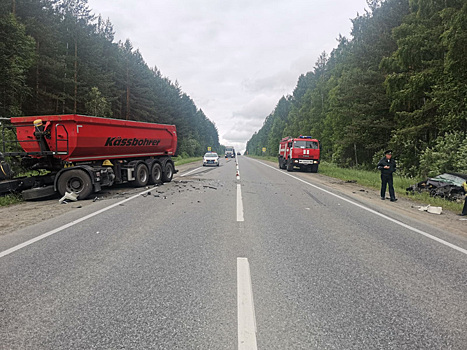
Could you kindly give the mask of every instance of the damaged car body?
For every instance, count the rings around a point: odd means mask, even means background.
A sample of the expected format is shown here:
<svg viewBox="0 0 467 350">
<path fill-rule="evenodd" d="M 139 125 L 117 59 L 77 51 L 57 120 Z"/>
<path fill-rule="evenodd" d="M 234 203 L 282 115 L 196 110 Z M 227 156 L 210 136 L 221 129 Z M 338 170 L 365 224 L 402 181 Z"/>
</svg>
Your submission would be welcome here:
<svg viewBox="0 0 467 350">
<path fill-rule="evenodd" d="M 453 201 L 462 201 L 466 193 L 462 185 L 467 181 L 467 174 L 445 173 L 410 186 L 406 189 L 407 193 L 415 193 L 428 192 L 433 197 L 438 197 Z"/>
</svg>

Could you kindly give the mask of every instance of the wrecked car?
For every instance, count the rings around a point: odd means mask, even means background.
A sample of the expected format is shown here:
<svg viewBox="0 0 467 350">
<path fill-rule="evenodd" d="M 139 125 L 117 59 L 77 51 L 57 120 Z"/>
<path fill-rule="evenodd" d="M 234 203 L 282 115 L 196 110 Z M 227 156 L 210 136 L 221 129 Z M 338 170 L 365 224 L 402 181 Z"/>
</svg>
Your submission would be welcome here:
<svg viewBox="0 0 467 350">
<path fill-rule="evenodd" d="M 406 189 L 407 193 L 415 193 L 428 192 L 433 197 L 438 197 L 453 201 L 460 201 L 464 200 L 465 192 L 463 185 L 467 180 L 467 174 L 445 173 L 410 186 Z"/>
</svg>

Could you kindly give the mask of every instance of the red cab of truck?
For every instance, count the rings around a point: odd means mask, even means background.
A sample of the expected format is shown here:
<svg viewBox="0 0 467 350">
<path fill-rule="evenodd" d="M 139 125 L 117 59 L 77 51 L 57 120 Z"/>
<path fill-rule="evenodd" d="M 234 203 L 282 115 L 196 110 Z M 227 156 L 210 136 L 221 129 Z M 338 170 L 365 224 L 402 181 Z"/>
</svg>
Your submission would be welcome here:
<svg viewBox="0 0 467 350">
<path fill-rule="evenodd" d="M 279 161 L 279 169 L 287 169 L 287 171 L 292 171 L 295 167 L 299 167 L 302 170 L 306 170 L 310 172 L 317 173 L 320 160 L 320 141 L 309 136 L 301 136 L 297 138 L 287 137 L 280 140 L 278 161 Z"/>
</svg>

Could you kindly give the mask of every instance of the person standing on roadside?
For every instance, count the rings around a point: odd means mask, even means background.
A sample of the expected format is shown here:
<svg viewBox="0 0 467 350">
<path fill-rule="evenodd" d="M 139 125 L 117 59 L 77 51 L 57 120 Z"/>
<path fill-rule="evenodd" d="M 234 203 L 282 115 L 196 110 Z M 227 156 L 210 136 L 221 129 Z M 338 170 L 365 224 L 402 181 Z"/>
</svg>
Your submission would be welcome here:
<svg viewBox="0 0 467 350">
<path fill-rule="evenodd" d="M 464 182 L 463 186 L 465 194 L 465 200 L 462 212 L 462 213 L 458 215 L 463 216 L 467 216 L 467 181 L 465 182 Z"/>
<path fill-rule="evenodd" d="M 381 182 L 382 180 L 381 188 L 381 200 L 385 200 L 386 188 L 389 187 L 390 201 L 393 202 L 398 201 L 395 197 L 395 191 L 393 185 L 393 174 L 396 170 L 396 164 L 392 156 L 392 150 L 388 150 L 384 152 L 385 157 L 380 160 L 377 167 L 381 172 Z"/>
</svg>

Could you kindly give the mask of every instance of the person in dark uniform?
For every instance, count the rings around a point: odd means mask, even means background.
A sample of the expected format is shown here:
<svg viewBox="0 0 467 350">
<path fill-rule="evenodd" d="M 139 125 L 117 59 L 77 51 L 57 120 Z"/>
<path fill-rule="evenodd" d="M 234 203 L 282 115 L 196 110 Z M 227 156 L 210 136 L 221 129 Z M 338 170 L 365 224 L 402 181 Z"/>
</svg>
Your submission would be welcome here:
<svg viewBox="0 0 467 350">
<path fill-rule="evenodd" d="M 463 186 L 465 193 L 465 199 L 463 209 L 461 214 L 458 215 L 463 216 L 467 216 L 467 181 L 465 182 L 464 182 Z"/>
<path fill-rule="evenodd" d="M 392 150 L 388 150 L 384 152 L 385 157 L 380 160 L 377 167 L 381 172 L 381 182 L 382 180 L 381 189 L 381 199 L 385 201 L 386 188 L 389 187 L 390 201 L 393 202 L 398 201 L 395 197 L 395 193 L 393 185 L 393 174 L 396 170 L 396 164 L 392 156 Z"/>
</svg>

